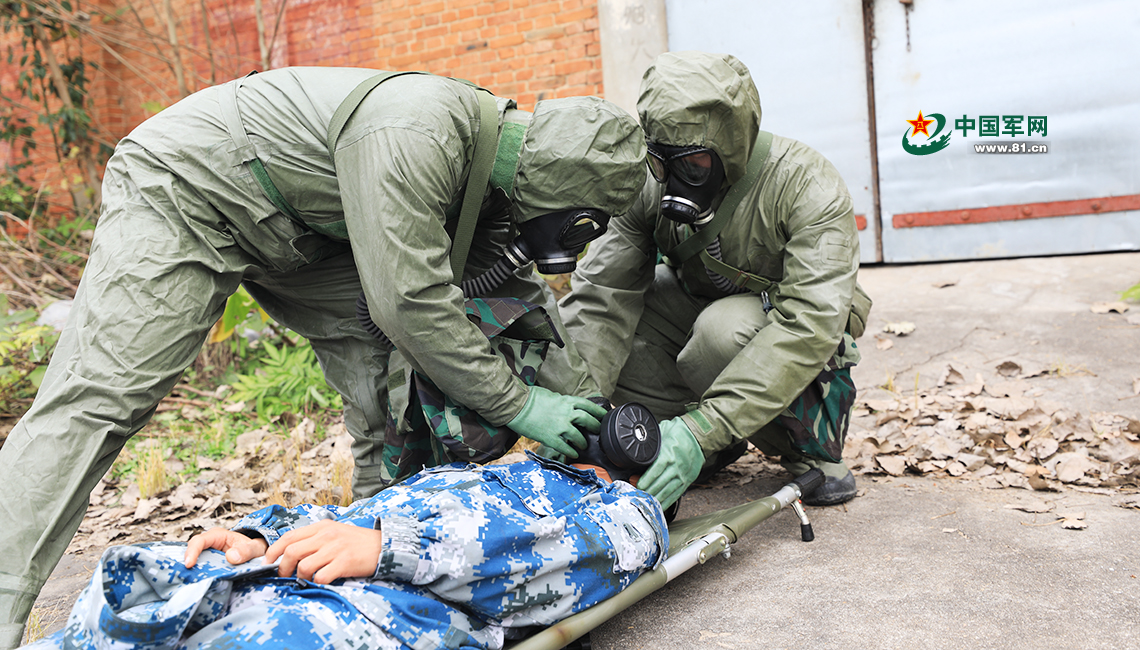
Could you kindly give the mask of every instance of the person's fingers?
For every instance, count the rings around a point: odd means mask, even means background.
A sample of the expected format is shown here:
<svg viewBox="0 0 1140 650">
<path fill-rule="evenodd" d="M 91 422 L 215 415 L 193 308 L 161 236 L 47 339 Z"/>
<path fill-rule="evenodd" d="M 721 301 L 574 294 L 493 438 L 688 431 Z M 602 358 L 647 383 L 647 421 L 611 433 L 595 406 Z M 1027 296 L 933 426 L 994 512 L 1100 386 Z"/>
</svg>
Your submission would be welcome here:
<svg viewBox="0 0 1140 650">
<path fill-rule="evenodd" d="M 592 433 L 598 433 L 600 430 L 600 420 L 591 414 L 584 411 L 576 410 L 571 416 L 571 422 L 579 429 L 584 429 Z"/>
<path fill-rule="evenodd" d="M 663 463 L 654 462 L 650 467 L 642 476 L 639 482 L 639 489 L 653 494 L 655 489 L 664 485 L 663 475 L 668 467 Z"/>
<path fill-rule="evenodd" d="M 580 430 L 574 427 L 572 427 L 560 435 L 561 439 L 568 444 L 578 450 L 584 450 L 587 445 L 587 440 Z"/>
<path fill-rule="evenodd" d="M 283 535 L 272 545 L 266 550 L 265 557 L 267 563 L 275 562 L 292 543 L 312 536 L 317 528 L 317 524 L 295 529 L 288 532 Z"/>
<path fill-rule="evenodd" d="M 184 566 L 189 569 L 194 567 L 201 552 L 205 547 L 205 543 L 203 540 L 203 535 L 200 534 L 193 537 L 189 540 L 184 558 Z"/>
<path fill-rule="evenodd" d="M 607 413 L 607 410 L 602 406 L 584 398 L 577 398 L 575 404 L 576 408 L 586 412 L 593 416 L 600 421 Z"/>
<path fill-rule="evenodd" d="M 244 563 L 256 557 L 264 555 L 267 545 L 264 539 L 247 538 L 243 540 L 235 540 L 226 552 L 227 561 L 235 565 Z"/>
<path fill-rule="evenodd" d="M 320 536 L 324 528 L 315 524 L 310 526 L 292 531 L 276 543 L 285 545 L 279 554 L 280 562 L 278 576 L 287 577 L 293 575 L 301 561 L 320 550 L 324 544 Z"/>
<path fill-rule="evenodd" d="M 567 443 L 560 438 L 555 437 L 541 442 L 555 451 L 567 457 L 567 458 L 576 459 L 578 455 L 577 451 Z"/>
<path fill-rule="evenodd" d="M 322 584 L 326 584 L 339 576 L 335 565 L 342 564 L 338 560 L 339 553 L 327 546 L 311 554 L 298 563 L 297 577 Z M 321 571 L 326 575 L 319 580 L 316 575 Z"/>
<path fill-rule="evenodd" d="M 222 548 L 226 538 L 230 531 L 217 527 L 194 536 L 188 541 L 186 553 L 184 557 L 184 565 L 188 568 L 194 567 L 202 551 L 209 548 Z"/>
</svg>

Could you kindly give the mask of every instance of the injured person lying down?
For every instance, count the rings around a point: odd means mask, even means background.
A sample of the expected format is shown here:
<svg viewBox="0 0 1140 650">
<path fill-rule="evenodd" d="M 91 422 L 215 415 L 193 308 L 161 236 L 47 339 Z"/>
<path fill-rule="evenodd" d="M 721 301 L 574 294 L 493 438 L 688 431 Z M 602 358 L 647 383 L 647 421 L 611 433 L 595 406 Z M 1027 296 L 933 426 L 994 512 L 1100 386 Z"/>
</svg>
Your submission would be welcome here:
<svg viewBox="0 0 1140 650">
<path fill-rule="evenodd" d="M 599 477 L 618 472 L 572 467 L 528 453 L 526 462 L 481 466 L 455 463 L 422 471 L 403 482 L 346 507 L 305 505 L 289 509 L 274 505 L 248 515 L 231 530 L 216 528 L 182 543 L 152 543 L 108 548 L 76 603 L 65 629 L 29 647 L 142 649 L 251 648 L 493 649 L 613 596 L 665 559 L 668 546 L 666 523 L 657 500 L 624 481 L 609 482 Z"/>
</svg>

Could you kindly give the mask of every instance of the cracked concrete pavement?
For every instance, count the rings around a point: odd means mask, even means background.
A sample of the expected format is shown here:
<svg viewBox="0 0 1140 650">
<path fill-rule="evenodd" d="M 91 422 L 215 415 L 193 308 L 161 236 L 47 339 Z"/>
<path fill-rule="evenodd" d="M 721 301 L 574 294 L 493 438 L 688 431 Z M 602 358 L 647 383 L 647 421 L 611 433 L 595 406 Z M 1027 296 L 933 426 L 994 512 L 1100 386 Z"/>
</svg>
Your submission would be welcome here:
<svg viewBox="0 0 1140 650">
<path fill-rule="evenodd" d="M 592 647 L 600 649 L 901 648 L 1120 648 L 1140 646 L 1140 511 L 1113 506 L 1114 496 L 1069 490 L 1057 493 L 983 489 L 968 481 L 911 476 L 875 477 L 860 477 L 861 496 L 843 507 L 809 508 L 817 539 L 813 543 L 800 542 L 798 521 L 791 512 L 780 512 L 736 542 L 731 559 L 716 558 L 688 572 L 594 631 Z M 1140 281 L 1140 253 L 864 267 L 859 278 L 875 301 L 866 335 L 860 341 L 864 358 L 853 374 L 859 387 L 880 385 L 892 377 L 899 386 L 930 386 L 950 362 L 970 380 L 978 372 L 990 380 L 1003 360 L 1052 371 L 1028 380 L 1041 397 L 1087 413 L 1106 411 L 1140 419 L 1140 397 L 1133 396 L 1133 380 L 1140 376 L 1140 317 L 1140 304 L 1125 313 L 1094 314 L 1092 303 L 1118 301 L 1120 292 Z M 90 571 L 93 557 L 65 557 L 39 600 L 48 628 L 58 628 Z M 771 494 L 785 482 L 785 477 L 763 476 L 743 486 L 692 490 L 683 501 L 681 517 L 701 514 Z M 1044 498 L 1059 511 L 1083 512 L 1087 530 L 1067 530 L 1047 517 L 1005 507 Z M 875 337 L 887 322 L 912 321 L 916 330 L 886 350 L 876 348 Z"/>
</svg>

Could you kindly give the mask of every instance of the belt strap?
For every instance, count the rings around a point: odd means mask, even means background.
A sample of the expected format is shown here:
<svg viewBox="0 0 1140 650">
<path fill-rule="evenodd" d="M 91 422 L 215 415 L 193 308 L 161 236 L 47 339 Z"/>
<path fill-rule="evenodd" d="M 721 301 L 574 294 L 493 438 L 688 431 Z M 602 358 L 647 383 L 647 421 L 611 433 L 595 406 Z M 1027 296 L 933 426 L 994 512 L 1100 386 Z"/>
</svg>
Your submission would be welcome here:
<svg viewBox="0 0 1140 650">
<path fill-rule="evenodd" d="M 692 257 L 702 251 L 713 242 L 736 209 L 746 193 L 753 188 L 763 168 L 769 154 L 773 138 L 772 133 L 760 131 L 756 139 L 753 151 L 748 162 L 745 175 L 732 186 L 719 207 L 711 222 L 703 228 L 681 242 L 665 255 L 674 265 L 679 266 Z"/>
<path fill-rule="evenodd" d="M 706 250 L 702 250 L 699 255 L 706 268 L 728 279 L 734 286 L 744 288 L 759 294 L 767 291 L 777 283 L 764 277 L 738 269 L 711 256 Z"/>
</svg>

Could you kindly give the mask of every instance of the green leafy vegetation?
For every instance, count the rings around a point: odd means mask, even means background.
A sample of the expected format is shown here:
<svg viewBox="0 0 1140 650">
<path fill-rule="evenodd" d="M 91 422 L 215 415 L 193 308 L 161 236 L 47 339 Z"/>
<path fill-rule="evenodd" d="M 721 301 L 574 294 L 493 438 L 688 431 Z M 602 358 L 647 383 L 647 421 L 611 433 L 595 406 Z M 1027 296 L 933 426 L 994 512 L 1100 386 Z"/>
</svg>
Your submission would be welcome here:
<svg viewBox="0 0 1140 650">
<path fill-rule="evenodd" d="M 1122 292 L 1122 298 L 1127 301 L 1140 302 L 1140 283 L 1137 284 Z"/>
<path fill-rule="evenodd" d="M 0 370 L 0 415 L 9 416 L 22 413 L 30 403 L 43 378 L 52 351 L 58 338 L 52 327 L 34 324 L 38 313 L 30 308 L 9 314 L 7 295 L 0 295 L 0 356 L 3 360 Z"/>
<path fill-rule="evenodd" d="M 260 347 L 264 354 L 252 372 L 239 374 L 234 384 L 234 391 L 230 399 L 237 401 L 253 402 L 258 415 L 263 421 L 289 411 L 306 413 L 314 409 L 342 408 L 340 396 L 327 386 L 312 348 L 306 343 L 302 345 L 277 345 L 265 340 Z"/>
</svg>

